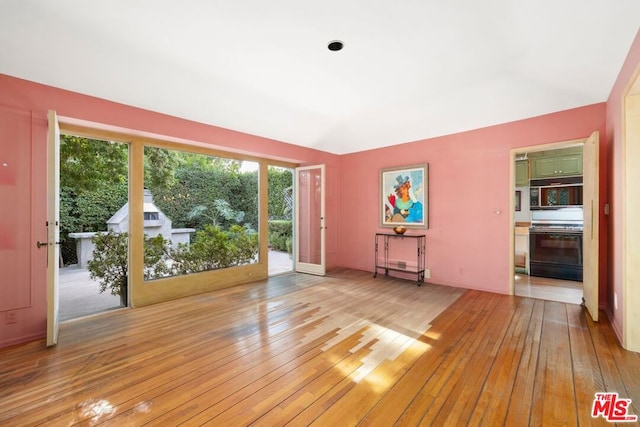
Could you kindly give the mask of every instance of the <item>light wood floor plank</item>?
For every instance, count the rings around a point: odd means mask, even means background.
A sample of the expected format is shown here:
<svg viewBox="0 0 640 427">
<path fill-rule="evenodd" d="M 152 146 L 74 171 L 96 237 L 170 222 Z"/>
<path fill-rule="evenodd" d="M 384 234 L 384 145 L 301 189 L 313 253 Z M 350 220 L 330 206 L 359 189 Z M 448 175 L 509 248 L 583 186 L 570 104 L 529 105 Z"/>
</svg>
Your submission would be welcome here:
<svg viewBox="0 0 640 427">
<path fill-rule="evenodd" d="M 421 390 L 416 393 L 399 419 L 400 423 L 406 425 L 414 425 L 423 421 L 428 422 L 436 416 L 448 396 L 447 392 L 453 387 L 455 379 L 462 373 L 461 367 L 464 366 L 474 347 L 481 338 L 477 331 L 482 329 L 483 325 L 490 320 L 486 313 L 491 303 L 498 296 L 490 295 L 480 301 L 475 299 L 476 293 L 469 290 L 458 302 L 465 305 L 462 316 L 458 317 L 455 324 L 451 325 L 452 331 L 441 335 L 440 339 L 450 334 L 456 339 L 439 341 L 434 345 L 442 351 L 429 351 L 426 359 L 422 359 L 418 366 L 426 370 L 413 377 L 422 384 Z M 478 304 L 466 305 L 472 300 Z"/>
<path fill-rule="evenodd" d="M 363 346 L 349 356 L 339 362 L 331 369 L 326 370 L 303 388 L 300 388 L 275 407 L 268 411 L 252 425 L 267 427 L 289 423 L 311 405 L 329 392 L 329 390 L 334 389 L 344 380 L 352 375 L 354 371 L 362 365 L 361 359 L 371 352 L 370 346 Z M 318 414 L 311 414 L 308 420 L 302 420 L 303 425 L 306 425 L 318 416 Z"/>
<path fill-rule="evenodd" d="M 503 319 L 512 317 L 508 304 L 495 306 L 490 301 L 480 313 L 480 319 L 467 328 L 468 335 L 465 339 L 465 344 L 458 349 L 454 349 L 448 356 L 449 360 L 445 361 L 447 368 L 454 367 L 450 374 L 442 379 L 442 387 L 434 397 L 433 404 L 426 410 L 420 425 L 455 425 L 466 424 L 472 407 L 468 402 L 475 402 L 482 385 L 491 366 L 491 358 L 496 341 L 500 341 L 504 333 L 504 327 L 508 325 Z M 431 383 L 427 383 L 424 387 L 432 392 Z M 484 333 L 477 333 L 480 329 Z"/>
<path fill-rule="evenodd" d="M 480 395 L 469 420 L 469 426 L 502 425 L 505 421 L 507 411 L 512 397 L 516 379 L 519 373 L 519 367 L 525 351 L 525 343 L 534 306 L 534 300 L 522 298 L 513 300 L 514 312 L 508 328 L 486 381 L 483 386 Z"/>
<path fill-rule="evenodd" d="M 577 408 L 583 408 L 592 405 L 594 397 L 593 390 L 605 390 L 604 380 L 599 367 L 596 351 L 590 332 L 587 317 L 583 315 L 583 309 L 578 306 L 567 306 L 569 332 L 570 336 L 572 361 L 576 404 Z M 578 410 L 578 424 L 583 426 L 594 425 L 604 425 L 608 424 L 603 418 L 597 419 L 593 419 L 590 413 Z"/>
<path fill-rule="evenodd" d="M 541 300 L 534 300 L 534 305 L 528 327 L 526 337 L 523 344 L 522 351 L 518 367 L 518 374 L 515 380 L 511 397 L 509 403 L 505 425 L 531 425 L 531 416 L 536 376 L 536 370 L 542 337 L 541 335 L 544 311 L 544 302 Z"/>
<path fill-rule="evenodd" d="M 534 403 L 531 418 L 532 425 L 577 425 L 577 413 L 573 380 L 572 360 L 567 322 L 566 304 L 551 302 L 545 302 L 545 310 L 543 322 L 540 351 L 536 373 L 536 379 L 533 398 Z"/>
<path fill-rule="evenodd" d="M 623 349 L 619 344 L 612 329 L 601 322 L 594 324 L 589 317 L 586 321 L 592 333 L 592 337 L 596 348 L 602 351 L 597 351 L 598 361 L 600 365 L 604 383 L 604 391 L 617 392 L 621 398 L 627 398 L 632 400 L 631 405 L 631 412 L 640 418 L 640 381 L 629 381 L 630 378 L 640 379 L 640 365 L 637 363 L 640 358 L 640 353 L 629 352 Z"/>
</svg>

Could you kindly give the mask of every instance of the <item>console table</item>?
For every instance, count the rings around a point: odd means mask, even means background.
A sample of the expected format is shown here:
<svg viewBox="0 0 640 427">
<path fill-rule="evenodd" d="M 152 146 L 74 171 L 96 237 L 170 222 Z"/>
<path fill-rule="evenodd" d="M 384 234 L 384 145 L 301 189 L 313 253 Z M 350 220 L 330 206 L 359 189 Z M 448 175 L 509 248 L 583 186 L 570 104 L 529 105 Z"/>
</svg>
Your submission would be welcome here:
<svg viewBox="0 0 640 427">
<path fill-rule="evenodd" d="M 375 238 L 375 269 L 373 277 L 377 277 L 378 270 L 383 269 L 386 276 L 388 276 L 390 271 L 402 272 L 415 274 L 417 278 L 417 285 L 421 286 L 425 278 L 425 259 L 426 237 L 424 234 L 419 235 L 409 234 L 381 233 L 376 233 Z M 407 265 L 406 261 L 398 261 L 390 262 L 389 257 L 390 253 L 389 244 L 390 240 L 396 240 L 394 239 L 413 240 L 416 246 L 416 267 Z M 382 245 L 382 257 L 379 256 L 379 250 Z"/>
</svg>

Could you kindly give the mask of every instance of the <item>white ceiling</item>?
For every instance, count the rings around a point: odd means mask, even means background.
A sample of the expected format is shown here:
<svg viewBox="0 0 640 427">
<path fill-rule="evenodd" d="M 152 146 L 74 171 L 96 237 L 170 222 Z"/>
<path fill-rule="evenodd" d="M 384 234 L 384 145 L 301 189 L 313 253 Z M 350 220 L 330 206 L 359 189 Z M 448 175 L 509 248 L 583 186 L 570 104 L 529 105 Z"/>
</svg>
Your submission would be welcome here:
<svg viewBox="0 0 640 427">
<path fill-rule="evenodd" d="M 640 24 L 640 0 L 359 0 L 271 0 L 135 0 L 0 0 L 0 73 L 18 77 L 188 119 L 339 154 L 348 153 L 478 128 L 604 101 L 609 94 Z M 329 40 L 344 40 L 345 48 L 338 53 L 327 50 Z"/>
</svg>

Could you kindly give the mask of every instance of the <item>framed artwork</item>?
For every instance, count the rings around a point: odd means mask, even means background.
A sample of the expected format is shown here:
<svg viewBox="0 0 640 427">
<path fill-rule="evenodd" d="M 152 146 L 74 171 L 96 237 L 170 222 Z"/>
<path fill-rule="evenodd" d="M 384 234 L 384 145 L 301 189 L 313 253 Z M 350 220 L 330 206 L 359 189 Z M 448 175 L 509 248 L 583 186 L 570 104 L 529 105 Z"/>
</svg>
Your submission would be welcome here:
<svg viewBox="0 0 640 427">
<path fill-rule="evenodd" d="M 515 211 L 521 211 L 521 192 L 520 190 L 516 190 L 515 193 Z"/>
<path fill-rule="evenodd" d="M 380 170 L 380 222 L 382 227 L 388 227 L 403 226 L 409 228 L 428 228 L 428 164 L 384 169 Z"/>
</svg>

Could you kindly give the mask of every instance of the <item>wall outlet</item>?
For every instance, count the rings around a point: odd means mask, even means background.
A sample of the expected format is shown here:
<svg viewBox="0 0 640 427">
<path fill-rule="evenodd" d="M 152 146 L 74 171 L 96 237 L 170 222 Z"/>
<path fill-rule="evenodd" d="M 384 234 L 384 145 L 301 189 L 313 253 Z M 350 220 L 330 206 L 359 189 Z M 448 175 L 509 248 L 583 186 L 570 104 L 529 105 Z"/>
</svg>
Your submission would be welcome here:
<svg viewBox="0 0 640 427">
<path fill-rule="evenodd" d="M 426 279 L 430 279 L 430 271 L 429 269 L 425 269 L 424 272 L 424 278 Z"/>
<path fill-rule="evenodd" d="M 6 323 L 9 324 L 17 323 L 17 315 L 15 311 L 9 311 L 7 312 L 6 313 Z"/>
<path fill-rule="evenodd" d="M 398 261 L 397 264 L 397 268 L 400 269 L 406 269 L 406 262 L 404 261 Z"/>
</svg>

